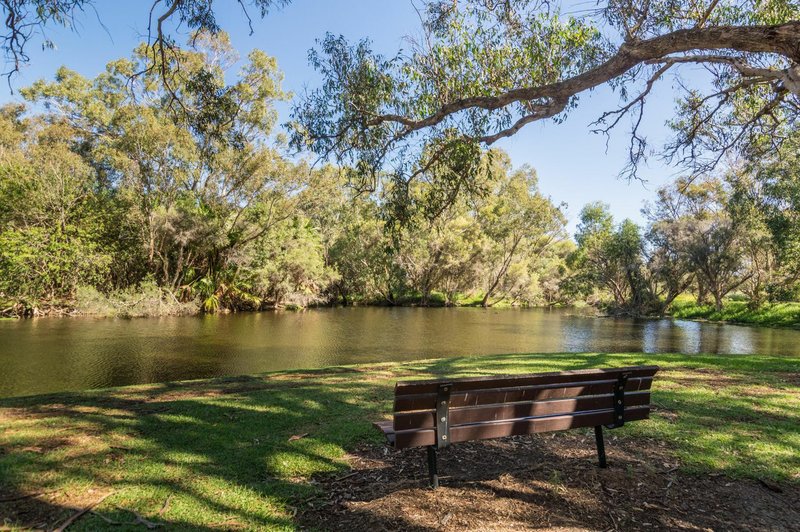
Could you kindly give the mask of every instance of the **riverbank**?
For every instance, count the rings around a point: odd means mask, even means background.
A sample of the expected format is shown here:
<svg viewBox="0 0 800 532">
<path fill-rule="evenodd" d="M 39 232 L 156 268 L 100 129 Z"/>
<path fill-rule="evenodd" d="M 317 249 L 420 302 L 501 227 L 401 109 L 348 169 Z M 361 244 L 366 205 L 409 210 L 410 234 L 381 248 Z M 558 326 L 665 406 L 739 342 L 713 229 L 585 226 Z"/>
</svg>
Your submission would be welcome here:
<svg viewBox="0 0 800 532">
<path fill-rule="evenodd" d="M 496 492 L 492 500 L 511 499 L 532 511 L 549 512 L 554 524 L 563 508 L 523 493 L 501 492 L 536 489 L 561 494 L 574 505 L 603 504 L 593 498 L 614 495 L 596 485 L 590 491 L 579 486 L 589 478 L 605 486 L 631 486 L 625 475 L 654 475 L 678 497 L 703 479 L 704 490 L 710 490 L 708 479 L 745 497 L 796 497 L 800 492 L 800 389 L 797 357 L 647 355 L 636 353 L 490 356 L 364 366 L 122 388 L 0 401 L 0 501 L 0 518 L 13 525 L 51 527 L 97 502 L 70 529 L 102 529 L 114 522 L 158 523 L 178 528 L 293 528 L 341 521 L 342 527 L 405 522 L 407 529 L 438 525 L 426 521 L 452 514 L 443 528 L 464 526 L 454 504 L 469 502 L 471 490 Z M 393 383 L 398 379 L 546 371 L 655 362 L 664 368 L 654 385 L 652 420 L 616 430 L 608 445 L 612 468 L 602 472 L 593 467 L 594 453 L 589 433 L 585 430 L 499 442 L 453 447 L 443 459 L 443 468 L 465 469 L 463 478 L 455 475 L 434 495 L 424 488 L 424 473 L 419 452 L 385 453 L 379 436 L 370 424 L 390 412 Z M 662 518 L 682 514 L 665 493 L 662 501 L 634 494 L 627 505 L 651 504 L 670 509 Z M 500 465 L 508 455 L 533 462 L 527 473 Z M 364 500 L 363 487 L 368 480 L 383 494 L 377 499 Z M 415 515 L 384 515 L 388 507 L 401 511 L 405 503 L 417 506 Z M 614 523 L 635 525 L 636 512 L 625 514 L 614 513 Z M 480 460 L 478 450 L 497 462 Z M 490 519 L 494 510 L 487 506 L 485 516 Z"/>
<path fill-rule="evenodd" d="M 36 303 L 20 300 L 0 298 L 0 319 L 47 317 L 131 318 L 149 318 L 200 315 L 212 313 L 244 313 L 280 310 L 295 311 L 343 306 L 374 307 L 421 307 L 425 308 L 464 307 L 507 309 L 515 307 L 509 301 L 503 300 L 495 302 L 487 308 L 482 305 L 483 295 L 479 293 L 462 295 L 451 301 L 442 293 L 434 292 L 425 298 L 418 294 L 406 294 L 391 302 L 383 300 L 371 300 L 351 301 L 344 305 L 341 301 L 321 301 L 275 305 L 262 303 L 248 308 L 232 309 L 218 307 L 212 312 L 207 311 L 199 299 L 179 301 L 171 291 L 152 283 L 143 283 L 139 286 L 104 294 L 91 287 L 79 287 L 75 299 L 42 302 Z M 523 305 L 517 308 L 559 308 L 567 305 Z M 584 302 L 576 302 L 574 308 L 583 308 L 587 306 Z"/>
<path fill-rule="evenodd" d="M 145 294 L 136 292 L 110 298 L 96 293 L 86 295 L 78 302 L 55 304 L 36 308 L 8 307 L 9 315 L 0 316 L 0 320 L 28 317 L 113 318 L 152 318 L 182 316 L 197 316 L 206 314 L 197 302 L 180 302 L 167 296 L 159 289 Z M 694 297 L 687 296 L 677 298 L 668 309 L 667 317 L 676 319 L 795 329 L 800 329 L 800 302 L 766 303 L 755 309 L 749 307 L 747 302 L 728 299 L 724 301 L 722 310 L 718 311 L 713 305 L 698 305 Z M 435 308 L 448 307 L 481 308 L 481 298 L 477 296 L 466 297 L 453 304 L 448 304 L 440 294 L 435 294 L 423 305 L 419 298 L 406 297 L 391 305 L 379 302 L 363 303 L 350 306 L 367 307 L 412 307 Z M 572 308 L 585 316 L 606 317 L 620 317 L 614 313 L 601 310 L 601 306 L 594 306 L 578 301 L 575 305 L 531 306 L 524 308 Z M 235 311 L 245 313 L 271 311 L 302 311 L 336 307 L 341 305 L 319 304 L 306 307 L 291 305 L 278 308 L 267 307 L 256 310 Z M 489 308 L 495 310 L 505 310 L 513 307 L 502 302 Z M 225 314 L 233 312 L 223 309 L 217 312 Z"/>
<path fill-rule="evenodd" d="M 672 317 L 679 319 L 688 319 L 771 327 L 800 328 L 800 302 L 772 303 L 766 303 L 756 309 L 750 308 L 746 301 L 725 300 L 722 309 L 718 311 L 713 305 L 698 305 L 694 299 L 685 298 L 677 300 L 672 304 L 670 313 Z"/>
</svg>

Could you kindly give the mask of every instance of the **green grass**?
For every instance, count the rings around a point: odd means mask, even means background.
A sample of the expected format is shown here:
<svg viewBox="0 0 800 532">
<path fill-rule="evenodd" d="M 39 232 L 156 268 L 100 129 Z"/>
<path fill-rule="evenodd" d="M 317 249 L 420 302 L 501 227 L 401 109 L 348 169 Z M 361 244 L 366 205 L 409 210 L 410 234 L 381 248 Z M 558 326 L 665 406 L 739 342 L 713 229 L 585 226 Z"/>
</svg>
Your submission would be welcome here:
<svg viewBox="0 0 800 532">
<path fill-rule="evenodd" d="M 780 327 L 800 327 L 800 303 L 796 302 L 778 303 L 767 303 L 756 309 L 750 309 L 746 301 L 724 300 L 722 311 L 717 311 L 713 305 L 698 305 L 692 297 L 683 297 L 677 299 L 671 306 L 671 313 L 673 317 L 683 319 L 698 319 L 765 326 Z"/>
<path fill-rule="evenodd" d="M 687 472 L 698 473 L 719 472 L 734 478 L 746 477 L 793 483 L 800 482 L 800 387 L 797 358 L 758 356 L 697 356 L 628 354 L 581 354 L 515 355 L 448 359 L 408 363 L 334 368 L 325 370 L 132 387 L 0 401 L 0 497 L 59 489 L 57 496 L 36 511 L 54 521 L 75 512 L 69 509 L 112 489 L 116 492 L 96 508 L 99 514 L 120 521 L 132 521 L 132 512 L 176 529 L 245 528 L 294 529 L 293 514 L 317 494 L 315 476 L 346 474 L 345 452 L 365 442 L 380 445 L 381 439 L 369 423 L 390 413 L 393 382 L 399 379 L 531 372 L 654 363 L 664 368 L 655 381 L 653 400 L 657 408 L 650 421 L 630 424 L 614 433 L 623 438 L 659 439 L 671 449 Z M 98 516 L 89 513 L 69 529 L 90 530 L 107 526 Z M 159 513 L 168 497 L 167 509 Z"/>
</svg>

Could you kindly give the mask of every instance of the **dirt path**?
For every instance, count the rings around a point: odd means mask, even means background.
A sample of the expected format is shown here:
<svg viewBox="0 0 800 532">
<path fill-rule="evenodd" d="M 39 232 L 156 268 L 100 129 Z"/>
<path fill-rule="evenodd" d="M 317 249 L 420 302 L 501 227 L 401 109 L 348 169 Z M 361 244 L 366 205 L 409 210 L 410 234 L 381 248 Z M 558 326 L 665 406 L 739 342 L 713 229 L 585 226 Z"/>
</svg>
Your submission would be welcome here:
<svg viewBox="0 0 800 532">
<path fill-rule="evenodd" d="M 679 471 L 670 451 L 656 441 L 608 439 L 609 469 L 596 468 L 593 437 L 587 432 L 573 432 L 461 444 L 440 452 L 441 488 L 435 491 L 426 488 L 427 476 L 422 448 L 399 452 L 376 446 L 362 447 L 349 458 L 355 471 L 345 477 L 323 481 L 326 497 L 314 503 L 314 508 L 300 516 L 301 525 L 329 530 L 482 530 L 800 530 L 800 486 L 731 479 L 720 475 L 693 476 Z"/>
</svg>

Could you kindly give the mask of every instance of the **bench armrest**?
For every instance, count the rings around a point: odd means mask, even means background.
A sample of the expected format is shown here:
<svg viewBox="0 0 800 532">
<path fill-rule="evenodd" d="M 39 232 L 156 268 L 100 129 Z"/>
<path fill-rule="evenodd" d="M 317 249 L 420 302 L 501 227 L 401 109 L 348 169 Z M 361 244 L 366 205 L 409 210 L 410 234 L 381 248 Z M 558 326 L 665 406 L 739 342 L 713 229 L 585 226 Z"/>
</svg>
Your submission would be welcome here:
<svg viewBox="0 0 800 532">
<path fill-rule="evenodd" d="M 374 422 L 373 425 L 383 433 L 387 440 L 390 445 L 394 446 L 395 442 L 395 434 L 394 425 L 392 420 L 382 421 Z"/>
</svg>

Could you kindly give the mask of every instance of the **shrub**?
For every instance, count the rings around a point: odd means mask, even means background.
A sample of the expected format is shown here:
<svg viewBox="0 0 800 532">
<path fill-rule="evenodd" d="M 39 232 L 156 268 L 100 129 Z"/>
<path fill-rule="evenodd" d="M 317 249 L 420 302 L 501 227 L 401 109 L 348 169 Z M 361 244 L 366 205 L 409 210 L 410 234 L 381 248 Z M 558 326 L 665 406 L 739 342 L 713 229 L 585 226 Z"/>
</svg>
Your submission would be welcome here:
<svg viewBox="0 0 800 532">
<path fill-rule="evenodd" d="M 80 286 L 77 291 L 76 308 L 82 314 L 107 317 L 123 317 L 127 318 L 194 314 L 198 312 L 198 304 L 194 301 L 183 303 L 179 302 L 168 290 L 160 288 L 153 280 L 146 280 L 136 286 L 104 294 L 90 286 Z"/>
</svg>

